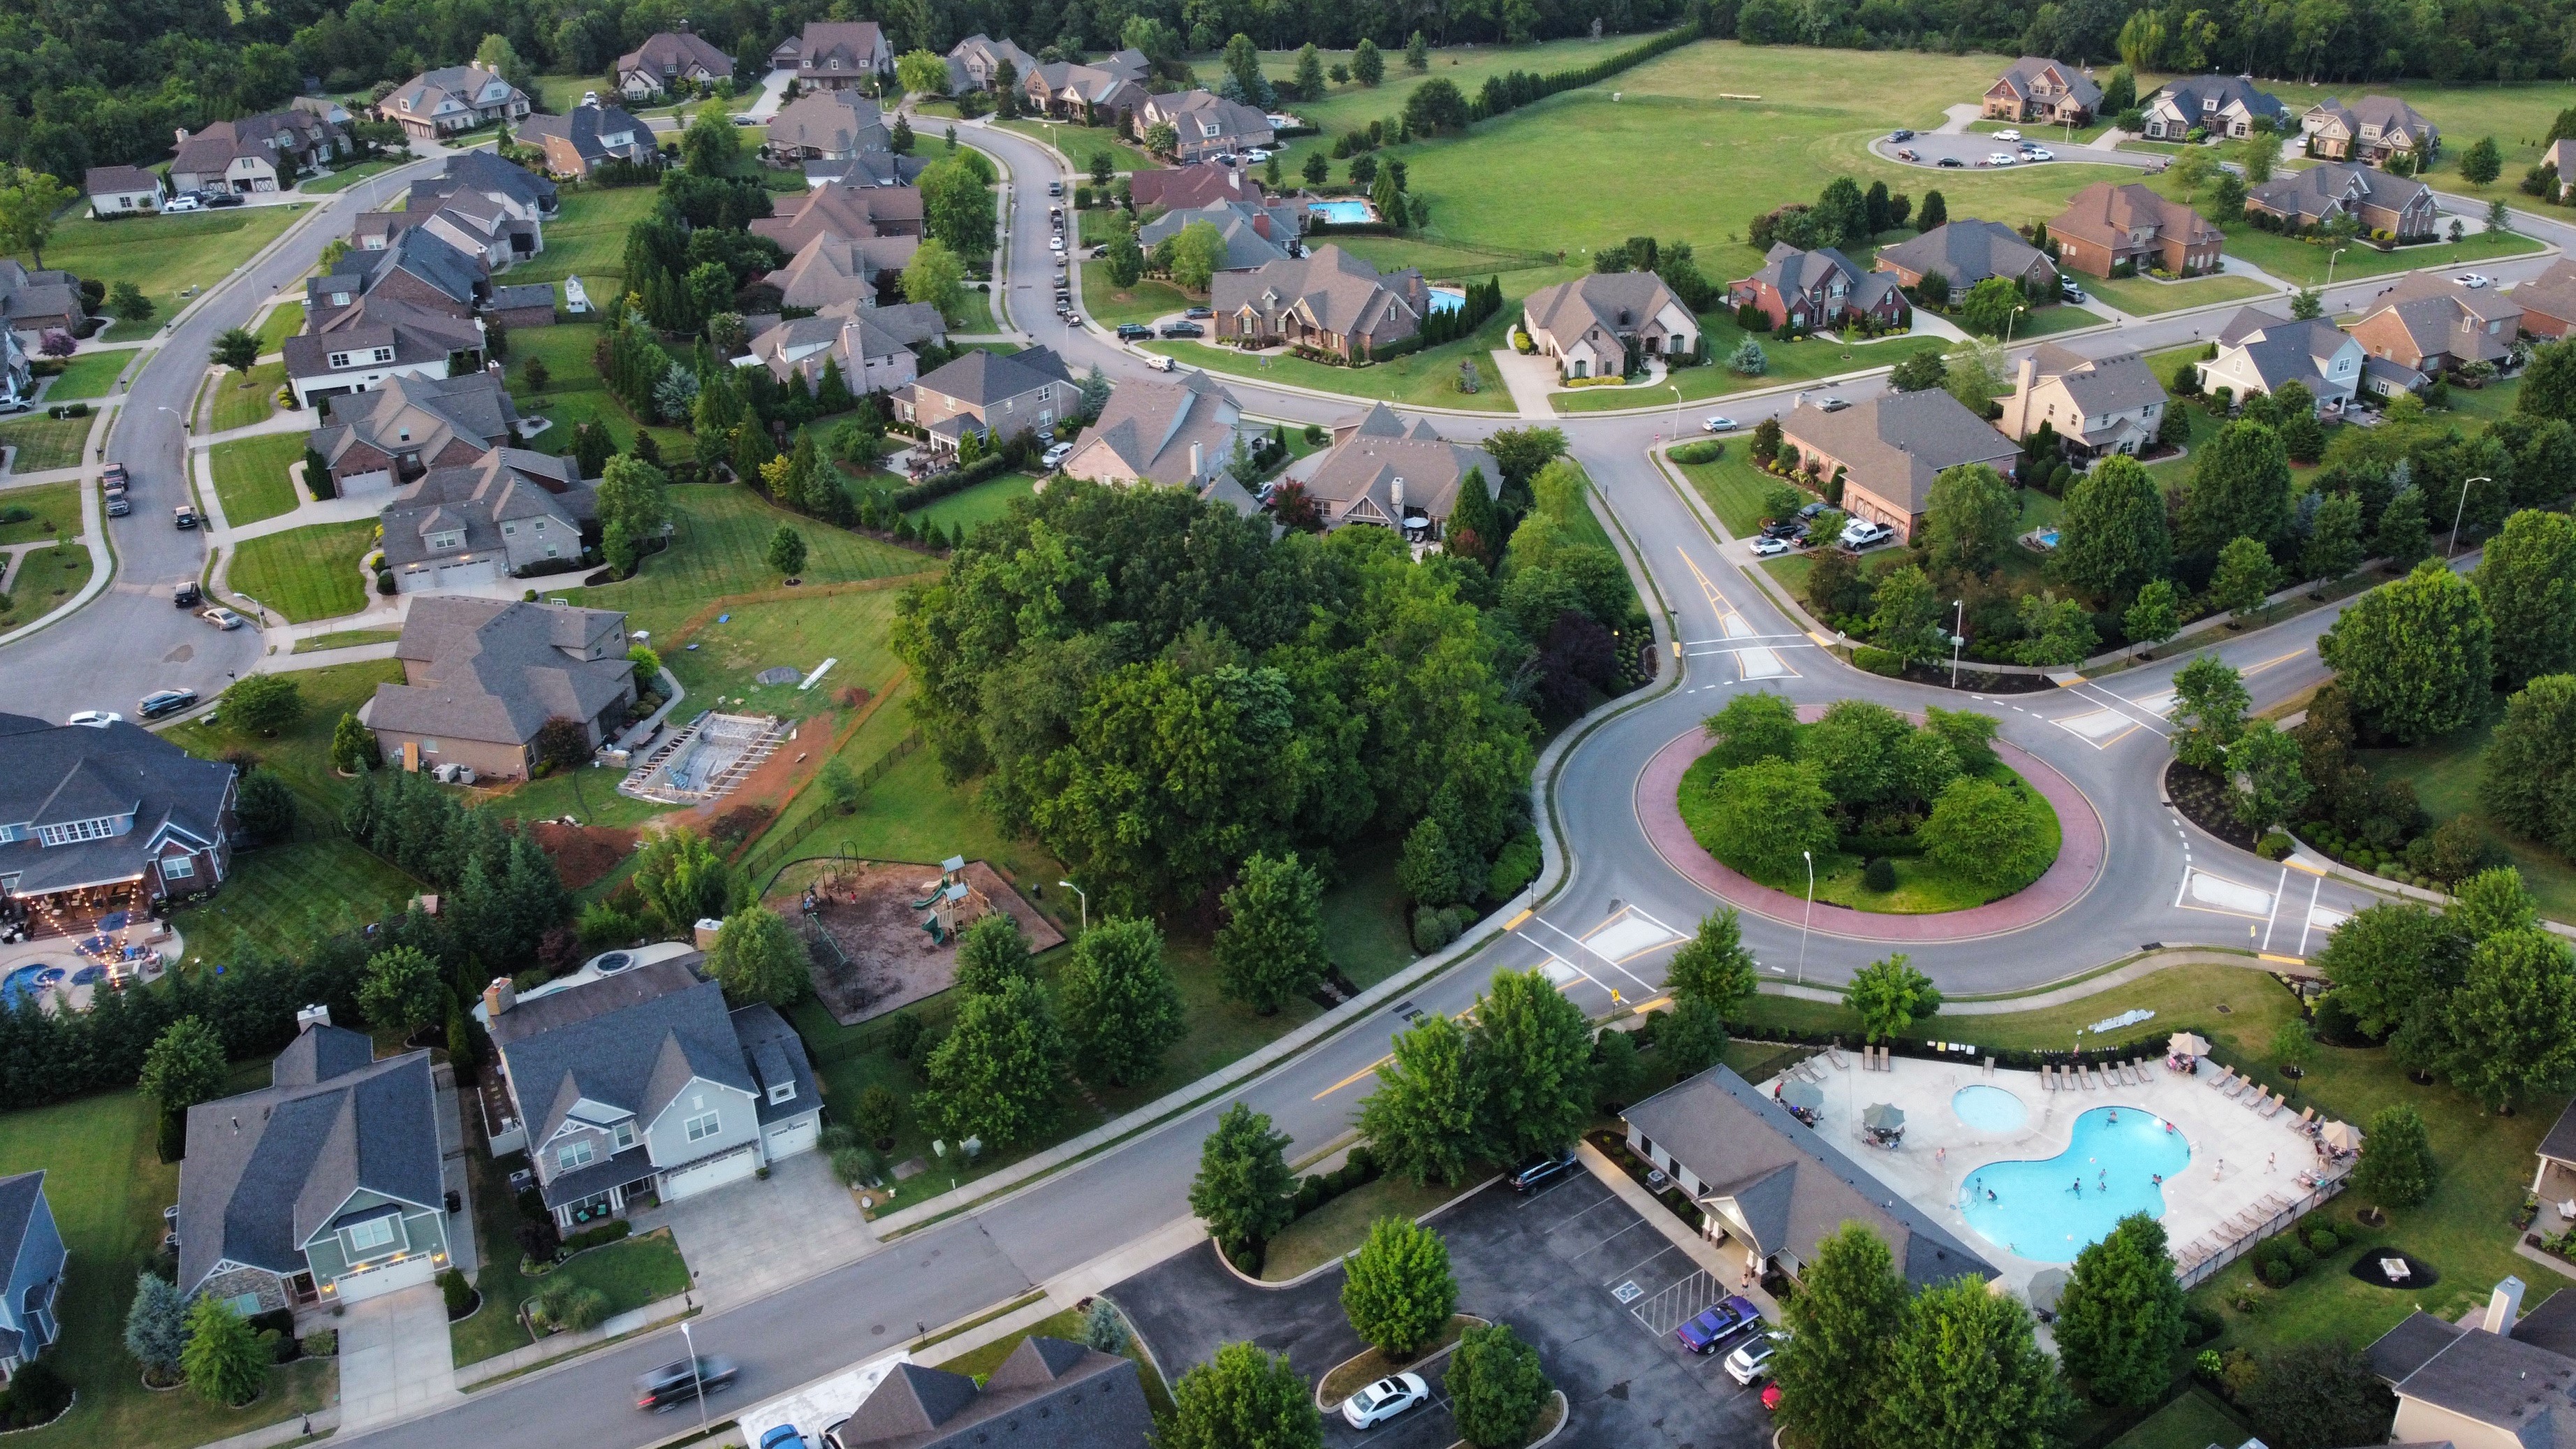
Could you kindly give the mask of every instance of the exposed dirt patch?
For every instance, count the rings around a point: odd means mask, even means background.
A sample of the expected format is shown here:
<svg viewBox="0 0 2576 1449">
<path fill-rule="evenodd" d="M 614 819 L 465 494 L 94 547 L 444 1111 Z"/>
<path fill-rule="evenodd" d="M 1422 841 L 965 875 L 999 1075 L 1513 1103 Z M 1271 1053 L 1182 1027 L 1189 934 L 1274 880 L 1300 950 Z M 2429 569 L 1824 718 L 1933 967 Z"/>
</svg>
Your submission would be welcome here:
<svg viewBox="0 0 2576 1449">
<path fill-rule="evenodd" d="M 2439 1281 L 2439 1274 L 2432 1266 L 2401 1249 L 2365 1247 L 2348 1269 L 2352 1277 L 2374 1286 L 2410 1291 L 2431 1287 Z M 2386 1264 L 2392 1260 L 2403 1263 L 2406 1271 L 2402 1276 L 2393 1276 L 2386 1271 Z"/>
<path fill-rule="evenodd" d="M 565 888 L 577 891 L 605 877 L 634 849 L 639 834 L 632 829 L 585 826 L 568 826 L 552 822 L 538 822 L 529 827 L 535 841 L 554 861 Z"/>
<path fill-rule="evenodd" d="M 792 864 L 781 873 L 765 903 L 803 928 L 816 947 L 810 956 L 814 985 L 823 1004 L 843 1025 L 854 1025 L 945 990 L 954 981 L 956 945 L 936 943 L 922 927 L 932 912 L 913 903 L 928 896 L 940 873 L 936 865 L 867 861 L 840 871 L 830 860 Z M 1017 919 L 1033 950 L 1042 951 L 1061 943 L 1066 937 L 982 860 L 968 863 L 964 877 L 996 907 Z M 808 886 L 814 888 L 818 909 L 809 917 L 800 908 Z M 818 938 L 824 935 L 840 948 L 841 961 Z"/>
</svg>

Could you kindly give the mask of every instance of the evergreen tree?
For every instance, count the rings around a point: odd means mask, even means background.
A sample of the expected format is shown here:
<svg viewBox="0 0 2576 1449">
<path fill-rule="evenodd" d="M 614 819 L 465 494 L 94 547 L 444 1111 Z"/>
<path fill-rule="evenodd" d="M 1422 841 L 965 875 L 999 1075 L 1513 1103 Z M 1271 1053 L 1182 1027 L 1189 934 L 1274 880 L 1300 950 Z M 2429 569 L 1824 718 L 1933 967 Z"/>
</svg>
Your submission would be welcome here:
<svg viewBox="0 0 2576 1449">
<path fill-rule="evenodd" d="M 124 1327 L 123 1342 L 127 1352 L 141 1364 L 147 1375 L 166 1383 L 177 1377 L 188 1336 L 188 1301 L 171 1282 L 147 1270 L 137 1275 L 136 1289 Z"/>
<path fill-rule="evenodd" d="M 1187 1034 L 1178 987 L 1164 959 L 1162 936 L 1151 920 L 1112 918 L 1079 937 L 1059 983 L 1074 1068 L 1084 1080 L 1099 1085 L 1126 1086 L 1148 1079 L 1158 1070 L 1164 1051 Z"/>
<path fill-rule="evenodd" d="M 1679 949 L 1668 964 L 1664 985 L 1677 1004 L 1685 1002 L 1705 1003 L 1722 1020 L 1734 1020 L 1753 999 L 1758 981 L 1756 962 L 1742 946 L 1737 912 L 1729 906 L 1703 918 L 1694 937 Z"/>
<path fill-rule="evenodd" d="M 228 1299 L 212 1294 L 199 1295 L 187 1315 L 188 1336 L 181 1362 L 190 1387 L 208 1401 L 228 1407 L 243 1406 L 259 1396 L 266 1384 L 272 1353 Z"/>
</svg>

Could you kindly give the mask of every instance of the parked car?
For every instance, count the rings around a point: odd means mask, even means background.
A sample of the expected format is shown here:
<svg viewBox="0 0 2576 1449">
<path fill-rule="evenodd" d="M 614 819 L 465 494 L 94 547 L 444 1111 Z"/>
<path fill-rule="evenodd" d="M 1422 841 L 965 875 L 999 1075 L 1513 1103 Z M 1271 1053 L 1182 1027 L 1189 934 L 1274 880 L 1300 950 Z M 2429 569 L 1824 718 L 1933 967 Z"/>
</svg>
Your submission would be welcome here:
<svg viewBox="0 0 2576 1449">
<path fill-rule="evenodd" d="M 1833 395 L 1827 395 L 1818 399 L 1816 405 L 1820 411 L 1831 413 L 1846 409 L 1851 405 L 1846 399 Z"/>
<path fill-rule="evenodd" d="M 2000 128 L 1994 134 L 1999 140 L 2018 142 L 2022 139 L 2022 133 L 2016 128 Z"/>
<path fill-rule="evenodd" d="M 1761 1405 L 1767 1411 L 1776 1413 L 1782 1400 L 1782 1391 L 1776 1381 L 1765 1385 L 1760 1396 Z"/>
<path fill-rule="evenodd" d="M 1051 470 L 1059 465 L 1072 454 L 1076 445 L 1071 442 L 1060 442 L 1048 447 L 1041 456 L 1041 466 Z"/>
<path fill-rule="evenodd" d="M 1738 1383 L 1749 1386 L 1770 1376 L 1780 1337 L 1774 1333 L 1762 1333 L 1742 1343 L 1730 1353 L 1725 1361 L 1726 1372 Z"/>
<path fill-rule="evenodd" d="M 1154 330 L 1148 325 L 1132 323 L 1121 323 L 1116 328 L 1116 336 L 1121 340 L 1138 340 L 1151 338 Z"/>
<path fill-rule="evenodd" d="M 1254 147 L 1244 153 L 1245 162 L 1255 164 L 1265 163 L 1271 159 L 1273 153 L 1266 148 Z"/>
<path fill-rule="evenodd" d="M 1885 541 L 1893 536 L 1893 531 L 1886 525 L 1863 519 L 1855 519 L 1847 523 L 1840 536 L 1840 541 L 1845 547 L 1855 550 L 1863 549 Z"/>
<path fill-rule="evenodd" d="M 1897 159 L 1910 163 L 1920 161 L 1919 154 L 1911 148 L 1899 148 L 1895 154 Z"/>
<path fill-rule="evenodd" d="M 1049 245 L 1052 252 L 1061 253 L 1066 250 L 1064 237 L 1060 234 L 1050 236 Z"/>
<path fill-rule="evenodd" d="M 120 494 L 107 497 L 104 511 L 108 517 L 121 517 L 129 515 L 132 510 L 131 503 L 126 496 Z"/>
<path fill-rule="evenodd" d="M 115 462 L 109 462 L 102 467 L 101 478 L 103 486 L 111 493 L 119 493 L 125 491 L 129 483 L 129 475 L 123 464 Z"/>
<path fill-rule="evenodd" d="M 1916 133 L 1909 128 L 1898 128 L 1892 132 L 1889 138 L 1891 142 L 1900 143 L 1914 139 Z"/>
<path fill-rule="evenodd" d="M 668 1363 L 635 1379 L 638 1408 L 659 1412 L 666 1411 L 703 1394 L 714 1394 L 732 1386 L 739 1374 L 737 1366 L 724 1358 L 704 1355 Z"/>
<path fill-rule="evenodd" d="M 2472 272 L 2461 275 L 2454 279 L 2460 285 L 2466 288 L 2475 289 L 2485 288 L 2491 284 L 2492 279 L 2482 274 Z"/>
<path fill-rule="evenodd" d="M 246 200 L 241 194 L 232 192 L 217 192 L 208 196 L 206 203 L 209 207 L 221 208 L 243 206 Z"/>
<path fill-rule="evenodd" d="M 1190 319 L 1212 319 L 1212 309 L 1205 306 L 1193 306 L 1186 310 L 1184 316 Z"/>
<path fill-rule="evenodd" d="M 1154 354 L 1147 357 L 1146 364 L 1150 369 L 1163 372 L 1177 372 L 1177 361 L 1168 355 Z"/>
<path fill-rule="evenodd" d="M 2053 152 L 2045 148 L 2025 145 L 2022 149 L 2021 154 L 2024 160 L 2042 162 L 2055 160 Z"/>
<path fill-rule="evenodd" d="M 1578 1162 L 1577 1153 L 1571 1147 L 1555 1154 L 1541 1157 L 1524 1164 L 1511 1175 L 1510 1184 L 1515 1192 L 1527 1194 L 1572 1170 Z"/>
<path fill-rule="evenodd" d="M 199 521 L 198 516 L 192 505 L 188 504 L 176 505 L 174 512 L 174 527 L 184 530 L 197 528 Z"/>
<path fill-rule="evenodd" d="M 772 1427 L 763 1433 L 758 1449 L 807 1449 L 807 1443 L 802 1435 L 793 1425 L 783 1424 Z"/>
<path fill-rule="evenodd" d="M 1107 243 L 1094 245 L 1085 254 L 1088 259 L 1100 259 L 1105 258 L 1108 248 Z"/>
<path fill-rule="evenodd" d="M 1793 544 L 1787 538 L 1765 534 L 1752 542 L 1751 551 L 1756 558 L 1767 558 L 1783 555 L 1793 551 Z"/>
<path fill-rule="evenodd" d="M 1741 426 L 1730 417 L 1723 415 L 1712 415 L 1703 420 L 1703 430 L 1710 433 L 1719 433 L 1737 430 Z"/>
<path fill-rule="evenodd" d="M 157 719 L 193 706 L 198 702 L 199 697 L 194 691 L 173 689 L 158 691 L 144 697 L 137 706 L 138 719 L 146 720 Z"/>
<path fill-rule="evenodd" d="M 763 126 L 767 123 L 756 117 L 738 113 L 731 117 L 732 124 L 737 127 L 751 128 Z"/>
<path fill-rule="evenodd" d="M 1712 1352 L 1732 1334 L 1746 1325 L 1760 1320 L 1759 1308 L 1742 1296 L 1729 1296 L 1717 1305 L 1698 1314 L 1678 1327 L 1674 1334 L 1682 1346 L 1694 1353 L 1704 1355 Z"/>
<path fill-rule="evenodd" d="M 1811 521 L 1816 517 L 1830 509 L 1831 505 L 1821 500 L 1814 500 L 1801 507 L 1796 516 L 1802 521 Z"/>
<path fill-rule="evenodd" d="M 1060 197 L 1064 194 L 1062 181 L 1049 181 L 1047 194 L 1051 197 Z"/>
<path fill-rule="evenodd" d="M 189 579 L 176 585 L 173 592 L 173 601 L 175 606 L 182 609 L 193 608 L 202 602 L 202 594 L 198 583 Z"/>
<path fill-rule="evenodd" d="M 1995 167 L 2004 167 L 2016 164 L 2018 158 L 2014 153 L 2004 152 L 1995 152 L 1988 155 L 1984 164 Z"/>
<path fill-rule="evenodd" d="M 1794 541 L 1804 536 L 1808 531 L 1807 525 L 1794 516 L 1776 520 L 1765 525 L 1761 532 L 1762 537 Z"/>
<path fill-rule="evenodd" d="M 32 400 L 21 398 L 0 400 L 0 415 L 12 415 L 31 411 L 34 404 Z"/>
<path fill-rule="evenodd" d="M 1965 164 L 1955 156 L 1946 155 L 1941 157 L 1934 163 L 1938 168 L 1951 169 L 1961 169 Z"/>
<path fill-rule="evenodd" d="M 1187 338 L 1203 338 L 1206 330 L 1198 324 L 1184 320 L 1169 323 L 1160 328 L 1160 336 L 1166 339 Z"/>
<path fill-rule="evenodd" d="M 1428 1400 L 1428 1385 L 1419 1375 L 1407 1372 L 1382 1379 L 1359 1390 L 1342 1404 L 1342 1414 L 1347 1424 L 1356 1429 L 1372 1428 L 1409 1411 Z"/>
<path fill-rule="evenodd" d="M 2064 301 L 2075 303 L 2081 303 L 2090 299 L 2079 285 L 2070 280 L 2061 278 L 2061 292 Z"/>
<path fill-rule="evenodd" d="M 194 213 L 203 209 L 203 204 L 192 194 L 180 194 L 169 198 L 161 206 L 162 214 Z"/>
<path fill-rule="evenodd" d="M 204 609 L 199 617 L 220 630 L 227 631 L 243 627 L 247 621 L 234 611 L 221 605 Z"/>
<path fill-rule="evenodd" d="M 66 720 L 66 725 L 103 728 L 111 724 L 122 722 L 123 716 L 115 712 L 95 710 L 85 710 L 70 715 Z"/>
</svg>

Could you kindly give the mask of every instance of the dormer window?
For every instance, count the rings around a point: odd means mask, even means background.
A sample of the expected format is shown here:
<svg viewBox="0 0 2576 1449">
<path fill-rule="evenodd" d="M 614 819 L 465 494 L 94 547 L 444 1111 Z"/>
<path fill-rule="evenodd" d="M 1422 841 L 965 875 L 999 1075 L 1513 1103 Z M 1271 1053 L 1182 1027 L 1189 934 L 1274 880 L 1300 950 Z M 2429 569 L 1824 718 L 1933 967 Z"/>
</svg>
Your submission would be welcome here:
<svg viewBox="0 0 2576 1449">
<path fill-rule="evenodd" d="M 398 430 L 398 441 L 408 442 L 411 438 L 411 433 L 408 427 L 403 427 Z"/>
<path fill-rule="evenodd" d="M 584 1138 L 563 1144 L 557 1151 L 558 1170 L 569 1171 L 585 1166 L 596 1158 L 596 1146 L 590 1139 Z"/>
<path fill-rule="evenodd" d="M 767 1093 L 767 1100 L 772 1104 L 780 1104 L 794 1099 L 796 1092 L 795 1083 L 792 1078 L 770 1086 Z"/>
<path fill-rule="evenodd" d="M 433 551 L 443 551 L 462 548 L 465 536 L 461 530 L 451 530 L 430 534 L 427 539 L 428 545 Z"/>
</svg>

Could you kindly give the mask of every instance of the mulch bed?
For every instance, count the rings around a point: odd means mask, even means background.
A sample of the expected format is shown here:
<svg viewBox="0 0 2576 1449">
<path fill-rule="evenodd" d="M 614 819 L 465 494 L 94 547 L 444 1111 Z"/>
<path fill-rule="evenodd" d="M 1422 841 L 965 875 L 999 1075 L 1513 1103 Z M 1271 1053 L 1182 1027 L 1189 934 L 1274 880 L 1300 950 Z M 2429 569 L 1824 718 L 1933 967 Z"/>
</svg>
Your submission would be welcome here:
<svg viewBox="0 0 2576 1449">
<path fill-rule="evenodd" d="M 631 829 L 590 826 L 568 826 L 551 822 L 540 822 L 529 827 L 537 844 L 553 859 L 565 888 L 579 891 L 605 877 L 635 848 L 638 833 Z"/>
<path fill-rule="evenodd" d="M 2399 1249 L 2380 1247 L 2364 1247 L 2348 1270 L 2351 1276 L 2373 1286 L 2409 1291 L 2430 1287 L 2439 1282 L 2439 1274 L 2432 1266 Z M 2381 1270 L 2381 1260 L 2390 1258 L 2401 1259 L 2409 1270 L 2404 1279 L 2391 1279 Z"/>
<path fill-rule="evenodd" d="M 2254 833 L 2240 822 L 2233 811 L 2232 794 L 2223 780 L 2202 770 L 2176 762 L 2168 765 L 2165 780 L 2167 793 L 2176 809 L 2201 829 L 2238 848 L 2250 851 L 2257 845 Z"/>
</svg>

